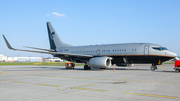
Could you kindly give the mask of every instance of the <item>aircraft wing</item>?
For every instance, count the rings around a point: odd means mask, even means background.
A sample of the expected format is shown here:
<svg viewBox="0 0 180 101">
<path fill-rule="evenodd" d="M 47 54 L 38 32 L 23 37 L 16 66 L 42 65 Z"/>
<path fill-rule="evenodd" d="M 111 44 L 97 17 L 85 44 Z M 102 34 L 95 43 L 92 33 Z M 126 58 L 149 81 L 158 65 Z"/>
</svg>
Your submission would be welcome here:
<svg viewBox="0 0 180 101">
<path fill-rule="evenodd" d="M 70 56 L 75 57 L 77 57 L 90 58 L 95 56 L 89 55 L 76 54 L 66 53 L 54 52 L 50 51 L 46 52 L 48 51 L 42 51 L 30 50 L 16 49 L 12 47 L 11 46 L 4 35 L 3 36 L 3 37 L 6 43 L 8 48 L 12 50 L 13 50 L 17 51 L 15 50 L 20 51 L 32 52 L 41 53 L 47 54 L 58 55 L 62 55 L 66 57 Z M 38 49 L 40 48 L 31 47 L 27 47 L 30 48 Z M 40 49 L 43 50 L 47 50 L 45 49 Z"/>
<path fill-rule="evenodd" d="M 24 47 L 34 49 L 42 50 L 46 51 L 55 52 L 55 50 L 51 49 L 46 49 L 33 47 L 26 46 L 22 46 Z"/>
</svg>

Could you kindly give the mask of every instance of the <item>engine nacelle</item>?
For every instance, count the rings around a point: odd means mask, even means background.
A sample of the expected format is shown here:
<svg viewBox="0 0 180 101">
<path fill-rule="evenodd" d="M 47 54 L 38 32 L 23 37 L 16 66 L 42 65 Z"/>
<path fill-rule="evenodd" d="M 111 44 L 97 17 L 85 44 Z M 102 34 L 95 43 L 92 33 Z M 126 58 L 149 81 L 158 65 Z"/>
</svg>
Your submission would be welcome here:
<svg viewBox="0 0 180 101">
<path fill-rule="evenodd" d="M 94 57 L 96 58 L 91 58 L 89 61 L 89 65 L 90 67 L 99 68 L 107 68 L 111 66 L 111 62 L 112 58 L 110 57 Z"/>
</svg>

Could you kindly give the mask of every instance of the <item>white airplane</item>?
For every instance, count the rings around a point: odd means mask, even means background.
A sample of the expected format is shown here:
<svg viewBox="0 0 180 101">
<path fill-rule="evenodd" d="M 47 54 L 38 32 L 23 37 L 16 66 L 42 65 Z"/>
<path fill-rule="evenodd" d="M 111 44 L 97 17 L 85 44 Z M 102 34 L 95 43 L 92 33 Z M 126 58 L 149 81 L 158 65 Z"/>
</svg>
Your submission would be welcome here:
<svg viewBox="0 0 180 101">
<path fill-rule="evenodd" d="M 118 66 L 128 66 L 132 64 L 152 64 L 151 68 L 149 68 L 153 71 L 158 68 L 155 66 L 161 64 L 166 61 L 174 58 L 177 57 L 177 54 L 170 51 L 166 48 L 159 45 L 147 43 L 136 43 L 116 44 L 100 45 L 80 46 L 72 46 L 63 42 L 60 38 L 50 22 L 47 22 L 48 36 L 49 34 L 50 49 L 46 49 L 31 47 L 25 47 L 30 48 L 41 50 L 42 51 L 30 50 L 25 50 L 12 48 L 8 41 L 7 40 L 3 34 L 3 36 L 8 48 L 12 50 L 23 51 L 41 53 L 51 54 L 55 57 L 59 57 L 59 58 L 74 62 L 83 63 L 85 63 L 84 70 L 90 70 L 91 68 L 92 67 L 97 68 L 101 68 L 101 69 L 110 67 L 111 65 L 115 64 Z"/>
</svg>

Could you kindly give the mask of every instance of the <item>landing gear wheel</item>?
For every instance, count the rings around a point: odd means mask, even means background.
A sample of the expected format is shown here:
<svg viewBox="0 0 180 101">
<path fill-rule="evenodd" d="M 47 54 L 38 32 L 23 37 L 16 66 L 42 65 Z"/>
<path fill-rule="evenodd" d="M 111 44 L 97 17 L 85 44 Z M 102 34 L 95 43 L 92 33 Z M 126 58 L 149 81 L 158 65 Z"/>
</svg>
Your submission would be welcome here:
<svg viewBox="0 0 180 101">
<path fill-rule="evenodd" d="M 90 69 L 92 68 L 87 65 L 85 65 L 84 68 L 84 70 L 92 70 Z"/>
<path fill-rule="evenodd" d="M 155 70 L 154 66 L 151 66 L 150 70 L 153 71 Z"/>
<path fill-rule="evenodd" d="M 158 69 L 156 65 L 154 66 L 156 70 L 157 69 Z"/>
<path fill-rule="evenodd" d="M 156 70 L 157 68 L 157 66 L 153 64 L 152 65 L 150 69 L 152 71 Z"/>
<path fill-rule="evenodd" d="M 88 66 L 88 70 L 91 70 L 91 67 Z"/>
<path fill-rule="evenodd" d="M 175 71 L 178 73 L 179 71 L 180 73 L 180 70 L 176 69 Z"/>
<path fill-rule="evenodd" d="M 153 71 L 157 69 L 157 66 L 155 65 L 153 67 L 152 65 L 150 69 L 152 70 L 150 71 Z"/>
</svg>

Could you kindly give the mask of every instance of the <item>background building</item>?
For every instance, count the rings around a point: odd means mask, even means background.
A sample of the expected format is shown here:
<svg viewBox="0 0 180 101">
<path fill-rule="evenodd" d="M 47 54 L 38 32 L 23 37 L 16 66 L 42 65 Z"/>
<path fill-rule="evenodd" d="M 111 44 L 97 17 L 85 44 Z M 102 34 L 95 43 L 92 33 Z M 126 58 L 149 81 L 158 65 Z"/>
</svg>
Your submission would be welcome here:
<svg viewBox="0 0 180 101">
<path fill-rule="evenodd" d="M 44 59 L 41 57 L 10 57 L 0 54 L 0 62 L 44 62 L 42 60 Z"/>
</svg>

